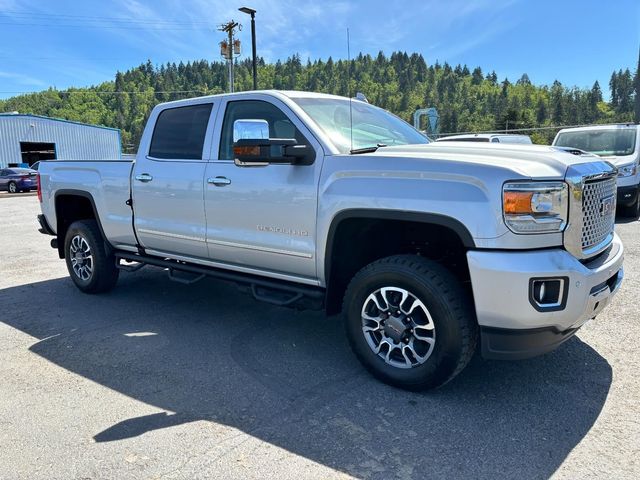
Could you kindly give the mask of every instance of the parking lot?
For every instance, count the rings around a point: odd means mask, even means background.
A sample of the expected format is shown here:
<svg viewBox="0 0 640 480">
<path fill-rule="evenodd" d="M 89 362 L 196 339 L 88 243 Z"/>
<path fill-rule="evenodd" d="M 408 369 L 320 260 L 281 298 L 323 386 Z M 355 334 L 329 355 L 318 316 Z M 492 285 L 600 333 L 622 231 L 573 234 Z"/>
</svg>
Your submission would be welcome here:
<svg viewBox="0 0 640 480">
<path fill-rule="evenodd" d="M 616 226 L 626 245 L 626 280 L 612 305 L 559 350 L 540 358 L 513 363 L 484 361 L 476 357 L 459 378 L 435 392 L 416 394 L 391 388 L 369 377 L 350 352 L 338 318 L 266 305 L 238 292 L 235 286 L 208 279 L 191 286 L 171 282 L 161 269 L 145 268 L 135 273 L 123 273 L 116 290 L 101 296 L 83 295 L 74 287 L 48 238 L 38 233 L 35 218 L 40 209 L 35 195 L 0 195 L 0 478 L 265 478 L 337 478 L 349 476 L 367 478 L 637 478 L 640 474 L 640 329 L 637 296 L 640 285 L 640 223 L 622 221 Z"/>
</svg>

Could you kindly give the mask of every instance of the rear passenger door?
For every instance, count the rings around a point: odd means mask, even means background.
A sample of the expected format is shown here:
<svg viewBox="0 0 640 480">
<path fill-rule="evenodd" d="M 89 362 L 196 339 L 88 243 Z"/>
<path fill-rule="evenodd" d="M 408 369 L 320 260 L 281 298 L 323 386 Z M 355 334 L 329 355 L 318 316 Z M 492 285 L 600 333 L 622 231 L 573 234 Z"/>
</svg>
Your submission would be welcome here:
<svg viewBox="0 0 640 480">
<path fill-rule="evenodd" d="M 207 258 L 206 227 L 203 197 L 204 193 L 204 176 L 210 148 L 211 130 L 208 126 L 215 115 L 214 103 L 208 102 L 174 107 L 161 110 L 156 119 L 150 118 L 150 125 L 155 125 L 148 145 L 140 145 L 147 155 L 138 155 L 134 168 L 132 182 L 132 192 L 134 212 L 134 224 L 139 241 L 149 254 L 170 254 L 189 257 Z"/>
</svg>

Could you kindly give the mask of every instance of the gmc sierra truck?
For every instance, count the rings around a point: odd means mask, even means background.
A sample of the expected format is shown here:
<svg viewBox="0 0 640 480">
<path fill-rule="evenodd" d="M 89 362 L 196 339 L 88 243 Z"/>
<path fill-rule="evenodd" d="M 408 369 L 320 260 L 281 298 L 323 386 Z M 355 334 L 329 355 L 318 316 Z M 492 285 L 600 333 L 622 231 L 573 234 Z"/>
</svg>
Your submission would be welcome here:
<svg viewBox="0 0 640 480">
<path fill-rule="evenodd" d="M 623 245 L 614 231 L 617 168 L 600 158 L 580 150 L 543 146 L 458 142 L 433 143 L 398 117 L 363 101 L 315 93 L 260 91 L 197 98 L 158 105 L 152 110 L 135 160 L 44 162 L 39 169 L 40 226 L 67 265 L 70 276 L 80 290 L 87 293 L 106 292 L 114 287 L 120 272 L 152 265 L 166 269 L 171 279 L 188 284 L 209 276 L 237 283 L 257 299 L 284 306 L 324 309 L 330 315 L 342 312 L 349 342 L 362 364 L 379 379 L 396 386 L 415 390 L 439 387 L 464 369 L 477 347 L 485 358 L 512 359 L 531 357 L 554 349 L 605 308 L 623 280 Z"/>
</svg>

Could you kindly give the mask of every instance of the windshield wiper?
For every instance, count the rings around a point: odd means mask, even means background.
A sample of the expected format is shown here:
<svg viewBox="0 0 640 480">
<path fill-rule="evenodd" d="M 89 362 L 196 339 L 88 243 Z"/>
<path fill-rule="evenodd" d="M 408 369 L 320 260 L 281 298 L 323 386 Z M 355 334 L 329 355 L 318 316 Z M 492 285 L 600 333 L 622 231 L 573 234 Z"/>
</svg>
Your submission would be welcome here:
<svg viewBox="0 0 640 480">
<path fill-rule="evenodd" d="M 377 151 L 378 148 L 388 146 L 385 144 L 379 143 L 375 146 L 365 147 L 363 148 L 353 149 L 349 152 L 352 154 L 358 154 L 371 153 Z"/>
</svg>

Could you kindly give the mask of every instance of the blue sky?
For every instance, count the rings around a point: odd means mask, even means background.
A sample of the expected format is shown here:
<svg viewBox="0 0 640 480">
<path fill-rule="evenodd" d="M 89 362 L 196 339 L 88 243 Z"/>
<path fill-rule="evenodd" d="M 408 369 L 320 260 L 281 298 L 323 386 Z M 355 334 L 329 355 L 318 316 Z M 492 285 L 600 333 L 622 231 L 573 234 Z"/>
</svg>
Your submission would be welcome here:
<svg viewBox="0 0 640 480">
<path fill-rule="evenodd" d="M 505 76 L 514 81 L 525 71 L 535 84 L 550 83 L 557 79 L 569 86 L 590 87 L 597 78 L 606 94 L 611 70 L 628 67 L 635 70 L 640 42 L 640 0 L 420 0 L 416 1 L 296 0 L 247 0 L 247 5 L 257 9 L 258 52 L 268 60 L 283 59 L 296 52 L 305 58 L 346 58 L 346 27 L 350 29 L 352 53 L 403 50 L 422 53 L 430 64 L 436 61 L 481 66 L 484 71 L 495 69 L 502 80 Z M 218 42 L 223 38 L 216 25 L 232 18 L 246 25 L 239 38 L 244 41 L 244 55 L 250 54 L 250 31 L 248 17 L 236 10 L 245 3 L 229 0 L 101 0 L 57 0 L 0 0 L 0 98 L 11 96 L 15 92 L 36 91 L 52 86 L 62 89 L 71 86 L 85 86 L 112 79 L 116 71 L 130 68 L 150 59 L 155 64 L 200 59 L 219 60 Z"/>
</svg>

